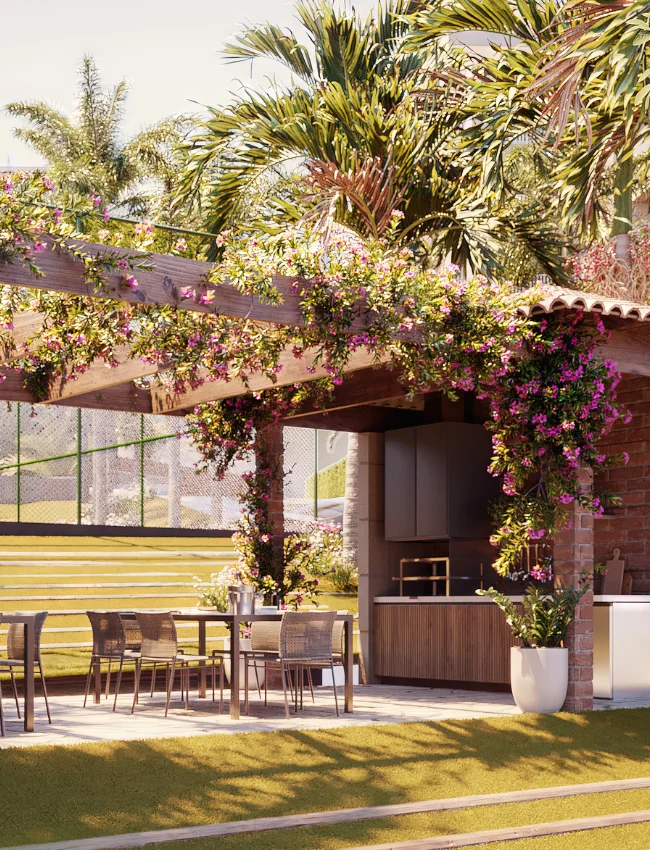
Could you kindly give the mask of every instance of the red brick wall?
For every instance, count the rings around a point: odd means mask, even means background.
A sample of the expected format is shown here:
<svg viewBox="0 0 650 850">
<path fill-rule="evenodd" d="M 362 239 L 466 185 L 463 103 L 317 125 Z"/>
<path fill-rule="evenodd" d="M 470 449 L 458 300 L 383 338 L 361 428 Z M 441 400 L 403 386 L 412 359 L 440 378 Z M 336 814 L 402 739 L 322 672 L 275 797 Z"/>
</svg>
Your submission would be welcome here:
<svg viewBox="0 0 650 850">
<path fill-rule="evenodd" d="M 581 600 L 576 610 L 575 617 L 568 631 L 566 644 L 569 650 L 569 682 L 567 696 L 563 709 L 567 711 L 587 711 L 593 708 L 593 593 L 591 589 Z M 581 576 L 585 573 L 592 575 L 594 559 L 593 532 L 594 519 L 591 512 L 574 503 L 568 507 L 567 512 L 571 525 L 568 529 L 556 535 L 554 545 L 554 575 L 566 586 L 579 587 Z M 591 485 L 592 475 L 590 470 L 583 468 L 580 472 L 582 485 L 586 488 Z"/>
<path fill-rule="evenodd" d="M 633 419 L 627 424 L 620 422 L 602 442 L 610 453 L 628 452 L 629 464 L 611 469 L 599 477 L 598 482 L 622 498 L 622 506 L 618 508 L 607 507 L 605 517 L 595 519 L 595 561 L 601 563 L 612 558 L 612 550 L 616 547 L 621 548 L 621 557 L 625 560 L 626 568 L 633 576 L 633 592 L 650 592 L 650 378 L 626 378 L 619 385 L 618 399 L 628 407 Z"/>
</svg>

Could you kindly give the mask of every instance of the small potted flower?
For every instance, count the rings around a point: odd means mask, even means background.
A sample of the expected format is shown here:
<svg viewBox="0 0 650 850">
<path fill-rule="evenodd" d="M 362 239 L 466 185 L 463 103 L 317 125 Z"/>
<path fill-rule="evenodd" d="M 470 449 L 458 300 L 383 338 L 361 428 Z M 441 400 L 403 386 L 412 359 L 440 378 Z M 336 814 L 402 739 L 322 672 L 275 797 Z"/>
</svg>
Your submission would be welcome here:
<svg viewBox="0 0 650 850">
<path fill-rule="evenodd" d="M 564 645 L 568 628 L 574 617 L 577 604 L 590 587 L 584 576 L 578 588 L 570 587 L 557 587 L 552 590 L 532 585 L 527 588 L 521 603 L 521 609 L 507 596 L 493 588 L 476 591 L 480 595 L 490 596 L 503 612 L 514 637 L 521 641 L 522 646 L 511 647 L 511 686 L 514 699 L 521 712 L 540 713 L 554 713 L 560 710 L 565 701 L 568 687 L 568 650 Z"/>
</svg>

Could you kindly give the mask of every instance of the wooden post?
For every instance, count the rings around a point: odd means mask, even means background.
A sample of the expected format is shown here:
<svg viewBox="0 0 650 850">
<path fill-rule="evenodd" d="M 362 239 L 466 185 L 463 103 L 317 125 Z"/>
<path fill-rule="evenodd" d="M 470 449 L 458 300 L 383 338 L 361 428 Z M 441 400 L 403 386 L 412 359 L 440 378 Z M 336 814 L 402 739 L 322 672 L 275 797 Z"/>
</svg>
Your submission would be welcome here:
<svg viewBox="0 0 650 850">
<path fill-rule="evenodd" d="M 266 456 L 270 460 L 273 474 L 269 491 L 269 507 L 270 517 L 273 527 L 273 573 L 276 580 L 281 581 L 284 569 L 284 457 L 283 428 L 280 424 L 268 428 L 259 434 L 260 451 L 258 457 Z"/>
<path fill-rule="evenodd" d="M 564 710 L 574 712 L 593 710 L 593 653 L 594 639 L 593 624 L 594 520 L 592 512 L 574 502 L 567 510 L 570 527 L 556 536 L 554 544 L 554 568 L 556 579 L 566 585 L 578 586 L 582 575 L 588 575 L 591 588 L 577 606 L 575 618 L 567 634 L 567 644 L 569 651 L 569 685 Z M 594 477 L 590 469 L 583 467 L 580 471 L 580 481 L 585 490 L 591 489 Z"/>
</svg>

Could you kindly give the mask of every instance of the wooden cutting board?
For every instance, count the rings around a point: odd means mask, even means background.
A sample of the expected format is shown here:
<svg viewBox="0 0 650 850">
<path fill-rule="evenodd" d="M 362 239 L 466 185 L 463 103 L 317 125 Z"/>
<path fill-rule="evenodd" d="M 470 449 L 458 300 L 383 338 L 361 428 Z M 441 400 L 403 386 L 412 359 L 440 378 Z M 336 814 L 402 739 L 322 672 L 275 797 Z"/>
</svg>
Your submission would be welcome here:
<svg viewBox="0 0 650 850">
<path fill-rule="evenodd" d="M 601 591 L 603 595 L 620 595 L 624 592 L 623 588 L 624 572 L 625 562 L 620 558 L 621 548 L 614 548 L 613 553 L 613 559 L 606 561 L 606 571 L 603 577 L 602 587 Z M 627 592 L 631 592 L 631 588 Z"/>
</svg>

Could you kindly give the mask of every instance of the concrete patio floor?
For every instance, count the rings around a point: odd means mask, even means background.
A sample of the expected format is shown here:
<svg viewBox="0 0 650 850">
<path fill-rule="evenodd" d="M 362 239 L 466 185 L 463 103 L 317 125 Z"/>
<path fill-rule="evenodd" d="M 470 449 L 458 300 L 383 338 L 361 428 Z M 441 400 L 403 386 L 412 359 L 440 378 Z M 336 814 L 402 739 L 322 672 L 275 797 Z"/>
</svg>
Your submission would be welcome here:
<svg viewBox="0 0 650 850">
<path fill-rule="evenodd" d="M 83 695 L 52 696 L 50 702 L 53 724 L 48 726 L 43 699 L 37 691 L 36 708 L 36 732 L 24 733 L 22 722 L 17 719 L 14 704 L 5 696 L 4 705 L 6 737 L 0 739 L 0 748 L 42 745 L 61 745 L 119 740 L 192 736 L 221 733 L 324 729 L 345 726 L 468 719 L 516 715 L 520 713 L 510 694 L 450 689 L 373 685 L 355 687 L 355 713 L 335 717 L 332 687 L 317 687 L 315 705 L 306 695 L 304 711 L 285 719 L 282 692 L 269 690 L 269 704 L 266 708 L 256 695 L 250 705 L 250 717 L 243 716 L 236 722 L 229 718 L 227 697 L 222 716 L 218 712 L 218 701 L 202 700 L 191 694 L 189 711 L 184 709 L 176 693 L 167 718 L 164 717 L 164 699 L 162 694 L 143 698 L 134 715 L 130 714 L 131 699 L 128 693 L 121 695 L 116 712 L 112 712 L 112 698 L 97 705 L 90 704 L 83 709 Z M 650 700 L 597 700 L 597 709 L 650 706 Z M 340 706 L 343 694 L 339 692 Z"/>
</svg>

